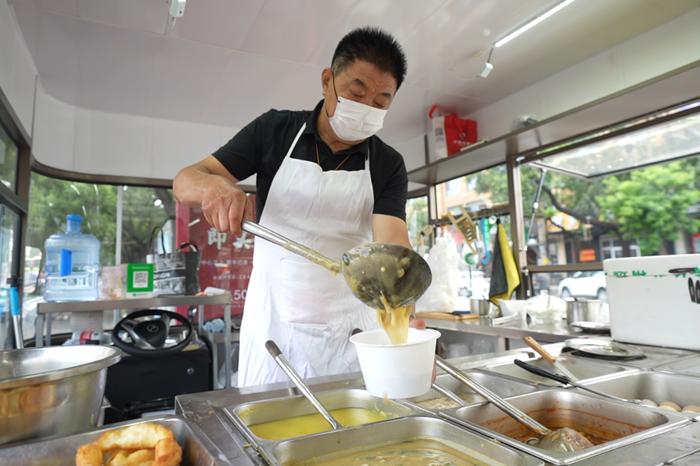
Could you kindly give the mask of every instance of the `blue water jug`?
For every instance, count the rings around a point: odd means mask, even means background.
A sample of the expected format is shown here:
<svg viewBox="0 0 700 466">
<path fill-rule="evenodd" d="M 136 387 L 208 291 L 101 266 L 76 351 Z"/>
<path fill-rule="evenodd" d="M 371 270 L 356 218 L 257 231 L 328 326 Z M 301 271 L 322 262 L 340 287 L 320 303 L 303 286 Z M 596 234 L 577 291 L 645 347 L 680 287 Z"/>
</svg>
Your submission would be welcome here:
<svg viewBox="0 0 700 466">
<path fill-rule="evenodd" d="M 66 229 L 64 234 L 53 234 L 45 241 L 46 273 L 46 282 L 44 297 L 45 301 L 84 301 L 97 299 L 99 294 L 98 283 L 100 243 L 93 235 L 81 233 L 82 216 L 75 214 L 68 214 L 66 218 Z"/>
</svg>

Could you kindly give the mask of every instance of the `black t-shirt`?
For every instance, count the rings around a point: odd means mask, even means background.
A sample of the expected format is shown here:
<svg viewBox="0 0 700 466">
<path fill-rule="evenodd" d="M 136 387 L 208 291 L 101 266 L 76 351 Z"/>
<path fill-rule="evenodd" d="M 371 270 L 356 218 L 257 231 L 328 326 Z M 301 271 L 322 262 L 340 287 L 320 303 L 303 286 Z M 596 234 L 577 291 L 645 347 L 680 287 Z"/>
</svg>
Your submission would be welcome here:
<svg viewBox="0 0 700 466">
<path fill-rule="evenodd" d="M 239 181 L 257 173 L 256 183 L 257 193 L 257 219 L 261 217 L 272 181 L 302 124 L 306 122 L 306 127 L 292 153 L 292 158 L 316 162 L 316 146 L 323 171 L 334 170 L 347 158 L 339 170 L 355 171 L 363 169 L 365 160 L 369 153 L 369 165 L 374 197 L 374 206 L 373 213 L 389 215 L 405 220 L 405 209 L 407 190 L 407 174 L 402 156 L 375 135 L 361 143 L 346 150 L 333 153 L 328 145 L 324 143 L 317 133 L 316 124 L 318 113 L 322 107 L 322 100 L 313 111 L 270 110 L 252 121 L 212 155 Z"/>
</svg>

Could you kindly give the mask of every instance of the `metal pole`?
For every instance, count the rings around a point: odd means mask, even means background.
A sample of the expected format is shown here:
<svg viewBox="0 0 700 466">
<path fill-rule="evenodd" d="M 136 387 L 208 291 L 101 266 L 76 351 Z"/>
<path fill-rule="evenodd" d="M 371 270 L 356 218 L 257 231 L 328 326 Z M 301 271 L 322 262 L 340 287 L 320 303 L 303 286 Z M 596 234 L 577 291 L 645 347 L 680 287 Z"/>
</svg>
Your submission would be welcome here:
<svg viewBox="0 0 700 466">
<path fill-rule="evenodd" d="M 37 312 L 37 316 L 35 320 L 35 347 L 44 347 L 44 315 Z"/>
<path fill-rule="evenodd" d="M 115 258 L 115 265 L 120 265 L 122 262 L 122 241 L 123 219 L 123 204 L 124 186 L 118 186 L 117 189 L 116 223 Z M 113 312 L 113 325 L 117 324 L 121 318 L 121 313 L 119 309 L 115 309 Z"/>
<path fill-rule="evenodd" d="M 224 339 L 225 359 L 224 357 L 225 365 L 225 376 L 226 378 L 224 386 L 226 388 L 230 388 L 231 386 L 232 367 L 231 362 L 231 319 L 232 321 L 231 309 L 232 307 L 230 303 L 225 306 L 225 320 Z"/>
<path fill-rule="evenodd" d="M 509 201 L 511 212 L 511 237 L 516 264 L 521 273 L 521 285 L 518 289 L 517 296 L 522 299 L 526 296 L 527 282 L 527 271 L 526 248 L 524 236 L 524 217 L 522 199 L 522 191 L 520 167 L 516 160 L 518 149 L 517 142 L 509 140 L 507 146 L 507 168 Z"/>
</svg>

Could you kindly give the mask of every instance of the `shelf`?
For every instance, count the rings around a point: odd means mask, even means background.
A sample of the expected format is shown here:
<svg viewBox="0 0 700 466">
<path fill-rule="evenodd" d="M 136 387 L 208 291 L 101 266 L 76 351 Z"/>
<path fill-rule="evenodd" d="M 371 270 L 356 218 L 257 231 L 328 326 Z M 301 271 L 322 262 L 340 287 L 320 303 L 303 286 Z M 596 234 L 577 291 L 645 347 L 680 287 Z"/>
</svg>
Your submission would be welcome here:
<svg viewBox="0 0 700 466">
<path fill-rule="evenodd" d="M 700 60 L 679 69 L 573 109 L 554 116 L 538 123 L 489 141 L 467 147 L 464 151 L 451 157 L 439 160 L 408 172 L 408 181 L 430 186 L 506 163 L 507 156 L 516 156 L 540 147 L 563 141 L 668 107 L 672 104 L 676 104 L 696 98 L 700 95 L 697 85 L 700 80 Z"/>
<path fill-rule="evenodd" d="M 120 309 L 127 310 L 172 306 L 213 305 L 229 305 L 233 302 L 230 293 L 211 296 L 164 296 L 148 298 L 134 298 L 114 300 L 78 301 L 55 302 L 41 303 L 37 304 L 37 314 L 45 314 L 65 312 L 89 312 Z"/>
<path fill-rule="evenodd" d="M 603 266 L 602 262 L 599 261 L 595 262 L 580 263 L 568 264 L 546 265 L 532 265 L 526 266 L 530 273 L 543 273 L 566 272 L 589 271 L 596 271 L 603 270 Z"/>
<path fill-rule="evenodd" d="M 478 143 L 469 147 L 459 154 L 433 162 L 423 167 L 408 172 L 408 180 L 428 186 L 444 182 L 454 178 L 503 164 L 506 160 L 506 136 L 495 140 Z"/>
</svg>

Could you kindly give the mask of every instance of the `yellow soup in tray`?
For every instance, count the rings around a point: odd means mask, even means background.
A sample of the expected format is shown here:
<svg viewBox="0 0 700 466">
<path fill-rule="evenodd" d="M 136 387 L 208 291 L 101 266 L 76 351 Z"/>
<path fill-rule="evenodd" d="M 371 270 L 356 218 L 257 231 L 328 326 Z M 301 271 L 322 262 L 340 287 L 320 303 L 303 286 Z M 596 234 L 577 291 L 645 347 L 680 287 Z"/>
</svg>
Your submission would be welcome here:
<svg viewBox="0 0 700 466">
<path fill-rule="evenodd" d="M 379 465 L 404 466 L 487 466 L 504 465 L 474 451 L 474 456 L 462 453 L 442 442 L 431 439 L 423 439 L 420 438 L 363 449 L 329 454 L 299 462 L 284 463 L 290 466 L 358 466 Z"/>
<path fill-rule="evenodd" d="M 248 426 L 251 431 L 258 437 L 270 440 L 279 440 L 328 431 L 332 430 L 327 421 L 319 414 L 311 414 L 300 416 L 277 420 Z M 330 411 L 334 418 L 344 427 L 352 427 L 384 420 L 395 417 L 382 411 L 363 408 L 341 408 Z"/>
</svg>

